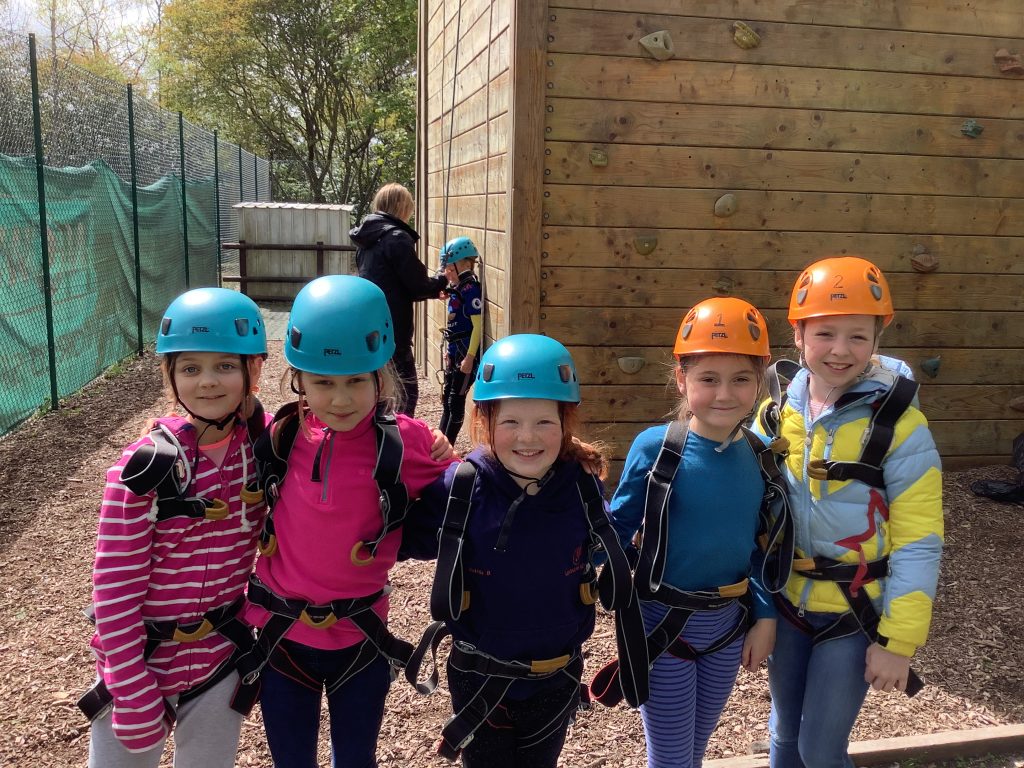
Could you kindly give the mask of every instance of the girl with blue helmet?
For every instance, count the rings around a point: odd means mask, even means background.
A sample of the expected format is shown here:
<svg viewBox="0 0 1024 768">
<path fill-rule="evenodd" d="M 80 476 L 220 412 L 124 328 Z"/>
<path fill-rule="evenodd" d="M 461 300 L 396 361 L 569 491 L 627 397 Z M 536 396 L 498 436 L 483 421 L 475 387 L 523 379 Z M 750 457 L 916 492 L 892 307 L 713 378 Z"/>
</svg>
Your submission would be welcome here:
<svg viewBox="0 0 1024 768">
<path fill-rule="evenodd" d="M 387 631 L 389 572 L 395 562 L 408 501 L 444 472 L 450 461 L 431 458 L 436 448 L 450 456 L 450 446 L 422 422 L 394 412 L 401 393 L 391 362 L 396 343 L 392 319 L 383 292 L 369 280 L 334 274 L 311 281 L 296 296 L 289 319 L 283 353 L 291 368 L 288 379 L 299 400 L 282 407 L 256 447 L 262 482 L 271 508 L 261 534 L 260 555 L 249 586 L 247 617 L 260 629 L 256 650 L 239 664 L 245 680 L 261 683 L 261 706 L 270 749 L 276 768 L 315 766 L 322 695 L 327 691 L 333 764 L 336 768 L 376 766 L 376 745 L 393 668 L 406 664 L 412 647 Z"/>
<path fill-rule="evenodd" d="M 480 254 L 470 238 L 462 236 L 452 239 L 440 251 L 441 267 L 448 281 L 447 325 L 444 331 L 444 378 L 442 394 L 442 412 L 440 427 L 449 441 L 454 444 L 463 426 L 467 395 L 475 377 L 483 334 L 483 299 L 482 284 L 473 270 Z"/>
<path fill-rule="evenodd" d="M 754 671 L 773 649 L 776 620 L 770 590 L 779 588 L 778 579 L 767 585 L 765 561 L 757 546 L 767 482 L 760 469 L 762 457 L 775 466 L 763 440 L 740 427 L 752 415 L 764 382 L 770 352 L 766 325 L 760 311 L 738 298 L 709 298 L 684 314 L 673 349 L 677 360 L 673 382 L 680 396 L 677 418 L 666 425 L 652 427 L 639 434 L 630 449 L 611 506 L 612 522 L 622 541 L 628 541 L 644 526 L 634 580 L 649 638 L 650 697 L 641 707 L 649 765 L 653 768 L 684 768 L 701 765 L 707 744 L 734 685 L 740 664 Z M 604 701 L 606 680 L 603 669 L 591 687 L 599 701 Z"/>
<path fill-rule="evenodd" d="M 580 388 L 572 358 L 562 344 L 542 335 L 513 335 L 495 342 L 482 357 L 475 384 L 471 434 L 477 447 L 424 492 L 405 530 L 402 547 L 406 556 L 439 559 L 431 597 L 432 623 L 414 659 L 450 633 L 454 639 L 446 670 L 455 715 L 443 729 L 439 752 L 453 761 L 460 753 L 466 768 L 515 766 L 554 767 L 580 699 L 581 645 L 592 635 L 595 619 L 594 556 L 599 546 L 619 552 L 626 578 L 618 585 L 628 599 L 628 568 L 605 514 L 599 481 L 584 470 L 579 460 L 605 465 L 601 452 L 578 441 Z M 416 688 L 428 694 L 437 683 L 436 676 Z M 418 663 L 407 668 L 407 676 L 415 685 Z"/>
<path fill-rule="evenodd" d="M 246 296 L 227 289 L 203 288 L 185 292 L 168 306 L 157 332 L 156 349 L 168 388 L 185 416 L 172 414 L 153 420 L 147 433 L 125 449 L 120 460 L 109 470 L 100 512 L 93 580 L 94 649 L 99 681 L 79 702 L 92 721 L 89 766 L 157 766 L 168 734 L 175 729 L 175 766 L 233 766 L 246 700 L 236 695 L 239 679 L 235 663 L 249 648 L 253 637 L 239 615 L 265 509 L 260 494 L 250 489 L 256 476 L 252 441 L 266 426 L 262 411 L 254 397 L 266 351 L 265 329 L 258 307 Z"/>
</svg>

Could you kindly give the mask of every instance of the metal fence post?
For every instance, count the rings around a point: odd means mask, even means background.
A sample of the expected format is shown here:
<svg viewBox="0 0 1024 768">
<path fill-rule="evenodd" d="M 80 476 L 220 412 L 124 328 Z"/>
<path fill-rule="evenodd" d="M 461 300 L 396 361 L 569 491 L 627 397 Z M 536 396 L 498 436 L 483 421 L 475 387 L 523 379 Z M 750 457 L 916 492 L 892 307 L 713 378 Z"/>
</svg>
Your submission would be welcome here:
<svg viewBox="0 0 1024 768">
<path fill-rule="evenodd" d="M 187 211 L 186 175 L 185 162 L 184 135 L 184 124 L 183 113 L 179 110 L 178 115 L 180 167 L 181 177 L 180 181 L 182 200 L 182 231 L 183 235 L 185 288 L 190 289 L 189 245 L 188 240 Z"/>
<path fill-rule="evenodd" d="M 132 84 L 127 84 L 127 97 L 131 193 L 133 228 L 133 236 L 135 271 L 137 342 L 137 351 L 140 356 L 144 350 L 143 320 L 142 313 L 141 263 L 139 236 L 139 226 L 137 184 L 137 169 L 133 89 Z"/>
<path fill-rule="evenodd" d="M 253 156 L 254 160 L 254 200 L 257 201 L 259 200 L 259 191 L 258 168 L 258 157 L 254 152 Z"/>
<path fill-rule="evenodd" d="M 218 132 L 215 128 L 213 132 L 214 164 L 215 202 L 216 238 L 217 248 L 217 285 L 222 287 L 222 253 L 221 244 L 222 240 L 221 231 L 221 225 L 219 177 Z"/>
<path fill-rule="evenodd" d="M 243 166 L 242 149 L 240 145 L 237 146 L 238 152 L 239 184 L 239 198 L 240 202 L 245 200 L 244 194 L 243 171 Z"/>
<path fill-rule="evenodd" d="M 45 181 L 38 72 L 35 34 L 29 34 L 29 47 L 35 153 L 40 230 L 40 246 L 42 265 L 43 288 L 47 334 L 51 410 L 58 410 L 59 402 L 56 369 L 53 315 L 47 217 L 46 208 Z"/>
</svg>

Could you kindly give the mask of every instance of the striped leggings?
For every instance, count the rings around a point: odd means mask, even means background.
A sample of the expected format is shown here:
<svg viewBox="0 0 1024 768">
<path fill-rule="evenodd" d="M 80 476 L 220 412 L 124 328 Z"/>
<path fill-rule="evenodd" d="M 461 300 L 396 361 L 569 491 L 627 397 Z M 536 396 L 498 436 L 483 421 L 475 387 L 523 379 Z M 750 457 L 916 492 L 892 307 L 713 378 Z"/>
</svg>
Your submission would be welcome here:
<svg viewBox="0 0 1024 768">
<path fill-rule="evenodd" d="M 708 741 L 718 722 L 735 682 L 741 658 L 743 636 L 715 654 L 700 657 L 696 662 L 684 661 L 665 653 L 652 666 L 650 678 L 651 697 L 640 709 L 644 725 L 649 768 L 695 768 L 700 767 Z M 694 613 L 681 634 L 697 650 L 708 647 L 733 628 L 740 615 L 739 606 L 735 604 L 718 611 L 707 611 Z M 662 618 L 668 609 L 658 602 L 642 602 L 641 607 L 648 632 Z"/>
</svg>

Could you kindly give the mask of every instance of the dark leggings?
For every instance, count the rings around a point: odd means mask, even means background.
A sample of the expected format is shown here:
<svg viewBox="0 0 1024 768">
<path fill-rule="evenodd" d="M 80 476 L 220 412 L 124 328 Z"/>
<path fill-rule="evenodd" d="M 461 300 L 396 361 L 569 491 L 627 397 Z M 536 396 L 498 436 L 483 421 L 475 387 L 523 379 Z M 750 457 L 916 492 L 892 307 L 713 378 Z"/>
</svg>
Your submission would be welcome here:
<svg viewBox="0 0 1024 768">
<path fill-rule="evenodd" d="M 555 768 L 564 744 L 568 728 L 578 707 L 580 687 L 577 681 L 564 677 L 564 683 L 545 689 L 524 700 L 505 700 L 476 732 L 472 740 L 464 749 L 461 755 L 463 768 Z M 456 713 L 469 701 L 479 688 L 482 676 L 457 670 L 448 664 L 448 679 L 453 708 Z M 529 737 L 557 719 L 558 721 L 551 734 L 537 744 L 522 746 L 523 739 Z"/>
<path fill-rule="evenodd" d="M 461 359 L 449 363 L 449 368 L 445 371 L 444 384 L 442 395 L 442 405 L 443 409 L 439 427 L 450 443 L 454 445 L 464 423 L 466 402 L 469 390 L 474 380 L 477 367 L 477 359 L 468 374 L 463 374 L 459 369 Z"/>
<path fill-rule="evenodd" d="M 410 417 L 414 417 L 418 401 L 418 372 L 412 348 L 397 348 L 392 360 L 405 391 L 405 400 L 404 405 L 400 412 Z"/>
</svg>

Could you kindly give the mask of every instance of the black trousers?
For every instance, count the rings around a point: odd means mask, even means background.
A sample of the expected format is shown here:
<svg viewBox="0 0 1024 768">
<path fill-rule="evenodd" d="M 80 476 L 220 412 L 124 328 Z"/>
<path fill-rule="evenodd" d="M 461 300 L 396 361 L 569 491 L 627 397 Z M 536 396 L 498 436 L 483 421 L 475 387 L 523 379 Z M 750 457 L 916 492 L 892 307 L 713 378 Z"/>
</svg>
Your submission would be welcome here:
<svg viewBox="0 0 1024 768">
<path fill-rule="evenodd" d="M 468 392 L 474 381 L 478 365 L 479 358 L 475 358 L 471 371 L 467 374 L 460 372 L 459 367 L 463 358 L 456 360 L 450 360 L 448 368 L 445 372 L 442 396 L 442 413 L 439 429 L 443 432 L 450 443 L 454 445 L 464 423 L 466 403 Z"/>
<path fill-rule="evenodd" d="M 405 391 L 405 403 L 400 412 L 410 417 L 414 417 L 419 395 L 418 382 L 418 373 L 412 347 L 397 348 L 392 360 Z"/>
</svg>

